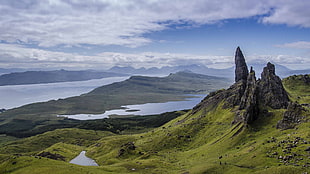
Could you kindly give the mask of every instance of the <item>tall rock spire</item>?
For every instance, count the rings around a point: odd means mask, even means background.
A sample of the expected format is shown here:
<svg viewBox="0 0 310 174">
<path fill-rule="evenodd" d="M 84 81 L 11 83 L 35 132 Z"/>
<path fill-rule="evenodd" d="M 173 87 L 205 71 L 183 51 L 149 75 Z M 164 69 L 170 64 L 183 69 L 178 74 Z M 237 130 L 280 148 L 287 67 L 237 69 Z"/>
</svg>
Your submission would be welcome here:
<svg viewBox="0 0 310 174">
<path fill-rule="evenodd" d="M 242 52 L 240 48 L 241 47 L 237 47 L 235 55 L 235 82 L 238 82 L 240 80 L 245 80 L 246 82 L 249 73 L 248 70 L 247 64 L 246 63 Z"/>
</svg>

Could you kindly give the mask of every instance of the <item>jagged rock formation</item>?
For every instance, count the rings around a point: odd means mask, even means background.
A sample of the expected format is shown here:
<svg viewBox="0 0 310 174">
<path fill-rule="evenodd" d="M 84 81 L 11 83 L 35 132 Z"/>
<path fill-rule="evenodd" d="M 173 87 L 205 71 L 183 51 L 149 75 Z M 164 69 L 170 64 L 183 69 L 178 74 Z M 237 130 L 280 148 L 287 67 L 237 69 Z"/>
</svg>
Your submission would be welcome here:
<svg viewBox="0 0 310 174">
<path fill-rule="evenodd" d="M 262 104 L 270 107 L 274 109 L 287 108 L 289 99 L 287 93 L 284 89 L 281 79 L 277 76 L 275 74 L 275 67 L 273 64 L 269 63 L 266 65 L 268 66 L 263 69 L 263 71 L 261 75 L 261 79 L 259 83 L 260 92 L 259 97 L 261 98 Z"/>
<path fill-rule="evenodd" d="M 301 119 L 301 114 L 303 110 L 303 107 L 297 103 L 295 102 L 290 102 L 288 106 L 288 108 L 286 112 L 284 112 L 283 117 L 284 118 L 277 123 L 277 128 L 280 129 L 287 129 L 294 128 L 295 124 L 300 122 L 302 118 Z"/>
<path fill-rule="evenodd" d="M 249 72 L 243 55 L 239 47 L 238 47 L 236 51 L 235 60 L 236 69 L 235 70 L 235 82 L 230 88 L 209 94 L 200 104 L 198 104 L 193 110 L 194 113 L 204 107 L 206 108 L 211 106 L 215 106 L 219 103 L 224 100 L 225 102 L 222 108 L 235 108 L 236 115 L 233 123 L 243 122 L 249 124 L 256 120 L 263 111 L 260 110 L 260 107 L 264 108 L 264 113 L 266 108 L 270 107 L 274 109 L 287 108 L 289 101 L 288 96 L 282 84 L 281 80 L 275 73 L 275 69 L 274 65 L 269 62 L 263 71 L 261 75 L 261 79 L 257 80 L 255 76 L 255 72 L 251 66 L 250 72 Z"/>
<path fill-rule="evenodd" d="M 265 106 L 270 107 L 274 109 L 287 108 L 289 100 L 288 96 L 282 84 L 281 80 L 275 73 L 275 66 L 269 62 L 268 62 L 261 75 L 261 80 L 256 80 L 255 72 L 251 66 L 250 74 L 247 71 L 247 66 L 245 62 L 244 57 L 239 47 L 238 47 L 236 51 L 235 59 L 236 69 L 236 75 L 235 79 L 236 83 L 232 87 L 238 86 L 238 93 L 227 98 L 227 102 L 234 106 L 239 105 L 239 107 L 236 112 L 236 116 L 233 123 L 240 122 L 250 123 L 257 119 L 260 113 L 260 106 L 265 107 Z M 234 98 L 233 100 L 230 98 Z"/>
</svg>

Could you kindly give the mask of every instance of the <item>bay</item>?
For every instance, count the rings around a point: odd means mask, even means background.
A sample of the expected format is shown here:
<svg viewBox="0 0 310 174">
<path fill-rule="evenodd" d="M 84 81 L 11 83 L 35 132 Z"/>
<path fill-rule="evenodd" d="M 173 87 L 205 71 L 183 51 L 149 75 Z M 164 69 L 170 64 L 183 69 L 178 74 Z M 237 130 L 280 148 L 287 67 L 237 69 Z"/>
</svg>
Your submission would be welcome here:
<svg viewBox="0 0 310 174">
<path fill-rule="evenodd" d="M 127 79 L 130 77 L 110 77 L 108 78 L 96 79 L 84 81 L 66 82 L 52 83 L 38 84 L 20 85 L 16 85 L 0 86 L 0 98 L 1 96 L 0 104 L 0 108 L 9 109 L 36 102 L 42 102 L 52 100 L 56 100 L 61 98 L 65 98 L 69 97 L 76 96 L 89 92 L 95 88 L 101 86 L 110 84 L 115 82 L 119 82 Z"/>
<path fill-rule="evenodd" d="M 108 118 L 112 115 L 151 115 L 160 114 L 166 112 L 170 112 L 179 110 L 190 109 L 194 107 L 196 105 L 202 100 L 205 95 L 191 95 L 188 97 L 192 96 L 194 98 L 188 98 L 184 101 L 175 101 L 160 103 L 150 103 L 135 105 L 126 105 L 121 107 L 126 109 L 117 109 L 106 111 L 105 113 L 101 114 L 85 114 L 65 115 L 59 115 L 57 116 L 80 120 L 90 120 Z"/>
</svg>

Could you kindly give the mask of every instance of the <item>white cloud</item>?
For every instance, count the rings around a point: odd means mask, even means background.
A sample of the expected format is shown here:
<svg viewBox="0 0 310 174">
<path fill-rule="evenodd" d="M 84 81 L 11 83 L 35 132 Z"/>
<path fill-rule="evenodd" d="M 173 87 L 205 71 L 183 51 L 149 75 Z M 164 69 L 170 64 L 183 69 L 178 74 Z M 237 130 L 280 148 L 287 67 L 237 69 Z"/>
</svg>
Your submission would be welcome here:
<svg viewBox="0 0 310 174">
<path fill-rule="evenodd" d="M 106 0 L 87 1 L 81 0 L 34 0 L 22 1 L 2 0 L 0 3 L 0 40 L 11 42 L 15 42 L 19 40 L 26 43 L 36 43 L 44 48 L 61 44 L 68 45 L 91 44 L 98 45 L 119 45 L 131 47 L 137 47 L 153 41 L 144 37 L 144 34 L 151 32 L 165 30 L 170 24 L 183 23 L 187 23 L 194 26 L 203 24 L 212 23 L 227 19 L 246 18 L 258 15 L 265 15 L 269 13 L 271 9 L 275 9 L 272 14 L 261 19 L 265 23 L 282 23 L 290 25 L 298 25 L 306 27 L 310 27 L 309 1 L 305 0 L 280 0 L 276 1 L 260 0 L 253 1 L 243 0 L 237 0 L 233 1 L 229 0 L 193 0 L 189 1 L 185 0 L 128 0 L 124 1 Z"/>
<path fill-rule="evenodd" d="M 108 69 L 115 65 L 124 66 L 132 66 L 137 68 L 142 67 L 158 67 L 176 65 L 202 64 L 209 67 L 218 68 L 226 68 L 234 65 L 234 55 L 228 56 L 197 55 L 189 54 L 167 53 L 149 52 L 145 52 L 133 54 L 112 52 L 105 52 L 92 56 L 88 56 L 69 53 L 50 51 L 40 49 L 28 48 L 20 45 L 10 44 L 0 44 L 0 67 L 13 68 L 19 67 L 22 68 L 43 68 L 41 69 L 49 68 L 58 69 L 62 68 L 69 69 Z M 258 55 L 252 56 L 250 55 L 246 58 L 248 63 L 255 62 L 264 64 L 270 61 L 275 63 L 287 65 L 289 67 L 292 65 L 301 65 L 305 68 L 310 67 L 310 60 L 309 58 L 284 55 Z"/>
<path fill-rule="evenodd" d="M 277 24 L 284 24 L 292 26 L 299 26 L 303 27 L 308 28 L 310 27 L 310 13 L 309 9 L 310 7 L 310 1 L 308 0 L 272 0 L 268 3 L 270 3 L 270 7 L 272 8 L 271 14 L 263 18 L 262 20 L 264 23 Z"/>
<path fill-rule="evenodd" d="M 310 42 L 304 41 L 299 41 L 297 42 L 287 43 L 280 45 L 274 45 L 277 47 L 290 48 L 305 49 L 310 49 Z"/>
<path fill-rule="evenodd" d="M 213 24 L 229 19 L 238 19 L 261 15 L 260 21 L 266 24 L 284 24 L 293 26 L 310 27 L 310 0 L 304 0 L 222 0 L 128 0 L 94 0 L 90 1 L 80 0 L 0 0 L 0 44 L 0 67 L 56 67 L 87 68 L 110 67 L 114 65 L 130 65 L 150 67 L 154 65 L 159 66 L 178 64 L 200 63 L 210 66 L 228 66 L 233 64 L 233 59 L 229 56 L 188 55 L 184 54 L 143 53 L 133 54 L 105 52 L 94 56 L 89 56 L 52 51 L 36 48 L 27 48 L 21 44 L 33 44 L 42 47 L 50 47 L 60 45 L 66 47 L 86 45 L 118 45 L 130 47 L 137 47 L 153 42 L 150 38 L 145 37 L 147 33 L 165 30 L 175 24 L 187 24 L 186 27 L 194 27 L 204 24 Z M 279 47 L 300 48 L 309 48 L 309 42 L 296 42 L 279 45 Z M 269 56 L 271 60 L 291 62 L 296 57 L 282 56 Z M 299 57 L 296 61 L 310 64 L 308 59 Z M 159 43 L 171 41 L 160 40 Z"/>
</svg>

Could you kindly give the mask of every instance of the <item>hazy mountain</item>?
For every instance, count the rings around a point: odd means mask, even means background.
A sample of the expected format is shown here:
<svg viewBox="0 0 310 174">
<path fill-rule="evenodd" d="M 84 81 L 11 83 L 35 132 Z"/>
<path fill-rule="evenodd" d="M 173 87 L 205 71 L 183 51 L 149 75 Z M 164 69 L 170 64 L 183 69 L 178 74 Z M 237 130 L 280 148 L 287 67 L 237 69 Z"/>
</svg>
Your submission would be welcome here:
<svg viewBox="0 0 310 174">
<path fill-rule="evenodd" d="M 166 75 L 170 73 L 173 73 L 181 71 L 190 71 L 194 73 L 227 78 L 232 79 L 234 78 L 233 73 L 234 75 L 234 67 L 233 67 L 222 69 L 209 68 L 203 65 L 191 64 L 192 65 L 172 66 L 166 66 L 159 68 L 155 67 L 149 68 L 138 68 L 138 69 L 131 67 L 122 67 L 116 66 L 106 71 L 110 72 L 132 74 L 143 74 L 162 75 Z M 310 69 L 302 70 L 292 70 L 284 66 L 279 64 L 275 64 L 276 69 L 276 73 L 282 78 L 287 77 L 291 75 L 298 74 L 308 74 L 310 73 Z M 250 64 L 252 63 L 248 64 L 253 67 L 257 72 L 257 74 L 260 74 L 265 64 L 261 63 L 256 63 Z"/>
<path fill-rule="evenodd" d="M 24 69 L 16 68 L 7 68 L 9 69 L 5 68 L 0 68 L 0 75 L 5 74 L 16 72 L 24 72 L 25 70 Z"/>
<path fill-rule="evenodd" d="M 277 75 L 281 77 L 282 78 L 284 78 L 292 75 L 305 74 L 310 74 L 310 69 L 298 70 L 292 70 L 288 68 L 285 66 L 278 64 L 274 63 L 276 70 L 275 70 Z M 265 64 L 261 63 L 257 63 L 251 64 L 250 62 L 249 67 L 252 66 L 253 66 L 253 67 L 256 72 L 256 74 L 258 74 L 260 75 L 263 69 L 264 66 L 265 68 Z"/>
<path fill-rule="evenodd" d="M 207 75 L 220 77 L 231 78 L 231 73 L 233 73 L 233 68 L 221 69 L 219 69 L 209 68 L 203 65 L 192 64 L 192 65 L 171 66 L 166 66 L 159 68 L 155 67 L 149 68 L 138 68 L 138 69 L 131 67 L 122 67 L 116 66 L 106 71 L 111 72 L 115 72 L 131 74 L 142 74 L 161 75 L 165 75 L 181 71 L 190 71 L 194 73 Z"/>
<path fill-rule="evenodd" d="M 49 83 L 61 82 L 78 81 L 88 80 L 93 79 L 97 79 L 109 77 L 125 76 L 124 74 L 109 72 L 84 71 L 71 71 L 61 70 L 58 70 L 54 71 L 36 71 L 16 72 L 8 74 L 4 74 L 0 76 L 0 86 L 3 85 L 15 85 L 28 84 Z"/>
</svg>

